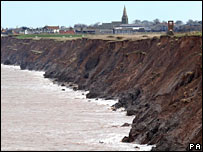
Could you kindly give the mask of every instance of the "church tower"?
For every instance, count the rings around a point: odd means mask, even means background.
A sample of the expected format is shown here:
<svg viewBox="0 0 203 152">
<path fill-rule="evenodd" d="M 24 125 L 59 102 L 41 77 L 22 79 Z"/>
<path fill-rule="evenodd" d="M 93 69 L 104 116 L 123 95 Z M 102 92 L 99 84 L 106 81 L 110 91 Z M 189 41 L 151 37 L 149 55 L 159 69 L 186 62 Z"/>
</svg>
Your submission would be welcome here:
<svg viewBox="0 0 203 152">
<path fill-rule="evenodd" d="M 128 24 L 128 16 L 127 15 L 125 5 L 124 7 L 122 19 L 122 24 Z"/>
</svg>

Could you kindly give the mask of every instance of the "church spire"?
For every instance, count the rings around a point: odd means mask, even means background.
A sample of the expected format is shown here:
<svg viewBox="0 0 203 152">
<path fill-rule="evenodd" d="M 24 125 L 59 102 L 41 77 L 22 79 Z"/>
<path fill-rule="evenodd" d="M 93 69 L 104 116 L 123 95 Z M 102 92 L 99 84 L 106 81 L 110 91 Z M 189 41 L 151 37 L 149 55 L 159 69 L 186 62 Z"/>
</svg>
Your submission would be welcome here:
<svg viewBox="0 0 203 152">
<path fill-rule="evenodd" d="M 124 6 L 123 14 L 122 19 L 122 24 L 128 24 L 128 17 L 126 11 L 126 7 Z"/>
<path fill-rule="evenodd" d="M 127 16 L 125 5 L 124 4 L 123 16 Z"/>
</svg>

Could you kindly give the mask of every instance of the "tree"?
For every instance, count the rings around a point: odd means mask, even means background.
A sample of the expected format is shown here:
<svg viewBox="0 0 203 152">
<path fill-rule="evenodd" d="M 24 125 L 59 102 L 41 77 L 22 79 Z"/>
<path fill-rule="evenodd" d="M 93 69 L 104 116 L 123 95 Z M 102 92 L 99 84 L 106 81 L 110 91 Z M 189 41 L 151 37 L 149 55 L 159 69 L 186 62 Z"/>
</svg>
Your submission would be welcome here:
<svg viewBox="0 0 203 152">
<path fill-rule="evenodd" d="M 133 23 L 136 24 L 141 24 L 141 20 L 134 20 Z"/>
<path fill-rule="evenodd" d="M 167 21 L 163 20 L 162 23 L 167 23 Z"/>
<path fill-rule="evenodd" d="M 197 26 L 201 25 L 198 20 L 194 20 L 196 21 L 193 21 L 193 25 Z"/>
<path fill-rule="evenodd" d="M 69 26 L 69 30 L 73 30 L 73 27 Z"/>
<path fill-rule="evenodd" d="M 153 19 L 154 24 L 160 24 L 160 20 L 159 19 L 155 19 L 154 21 Z"/>
<path fill-rule="evenodd" d="M 183 23 L 181 20 L 180 20 L 178 20 L 174 23 L 179 26 L 184 24 Z"/>
<path fill-rule="evenodd" d="M 145 27 L 153 25 L 153 22 L 147 20 L 143 20 L 145 21 L 142 21 L 142 25 Z"/>
<path fill-rule="evenodd" d="M 194 21 L 191 19 L 190 18 L 187 22 L 188 25 L 193 25 Z"/>
<path fill-rule="evenodd" d="M 83 28 L 88 26 L 86 24 L 82 24 L 78 23 L 80 24 L 75 24 L 74 27 L 80 27 L 81 28 L 82 27 Z"/>
</svg>

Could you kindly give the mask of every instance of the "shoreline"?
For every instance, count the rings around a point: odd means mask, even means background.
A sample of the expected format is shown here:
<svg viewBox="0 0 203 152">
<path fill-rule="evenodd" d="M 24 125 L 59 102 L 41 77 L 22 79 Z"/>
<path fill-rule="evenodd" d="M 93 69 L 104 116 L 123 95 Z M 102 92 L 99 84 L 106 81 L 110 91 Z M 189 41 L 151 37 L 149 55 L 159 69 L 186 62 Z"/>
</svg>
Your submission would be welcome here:
<svg viewBox="0 0 203 152">
<path fill-rule="evenodd" d="M 59 88 L 60 86 L 62 91 L 67 91 L 67 89 L 75 92 L 80 94 L 80 97 L 74 98 L 77 99 L 84 99 L 84 98 L 88 100 L 88 102 L 92 102 L 98 104 L 98 105 L 102 105 L 109 106 L 108 110 L 109 109 L 113 111 L 125 112 L 126 114 L 126 109 L 125 109 L 122 107 L 120 107 L 116 109 L 115 106 L 117 104 L 118 104 L 119 99 L 113 99 L 97 98 L 98 97 L 94 98 L 87 98 L 87 96 L 86 96 L 89 92 L 90 91 L 82 90 L 78 90 L 78 85 L 76 84 L 71 83 L 67 82 L 59 82 L 56 80 L 49 78 L 45 78 L 44 75 L 45 71 L 40 71 L 30 70 L 26 69 L 22 70 L 19 65 L 6 65 L 1 63 L 1 66 L 5 66 L 7 67 L 12 66 L 12 68 L 15 67 L 16 69 L 24 71 L 25 70 L 29 72 L 39 72 L 43 73 L 43 78 L 45 79 L 49 79 L 53 84 L 58 86 Z M 128 117 L 130 116 L 125 115 Z M 82 96 L 84 97 L 81 97 Z M 101 101 L 103 102 L 100 102 Z"/>
<path fill-rule="evenodd" d="M 91 101 L 87 98 L 86 99 L 84 94 L 82 97 L 83 92 L 85 94 L 85 92 L 84 91 L 75 91 L 69 87 L 58 85 L 60 84 L 52 83 L 54 82 L 50 79 L 49 78 L 50 83 L 54 85 L 50 87 L 55 87 L 59 88 L 57 90 L 65 93 L 65 92 L 69 91 L 75 93 L 73 92 L 77 92 L 77 93 L 79 96 L 76 95 L 76 97 L 72 99 L 81 99 L 81 102 L 85 102 L 83 100 L 88 103 L 89 102 L 96 104 L 97 106 L 102 105 L 103 105 L 106 110 L 108 110 L 112 111 L 112 109 L 110 108 L 114 103 L 111 104 L 107 102 L 104 102 L 107 100 L 98 99 L 98 101 L 94 99 L 90 99 Z M 6 65 L 2 64 L 0 65 L 5 67 L 3 68 L 15 68 L 15 69 L 27 72 L 30 72 L 35 75 L 34 71 L 35 72 L 37 72 L 36 74 L 37 76 L 40 75 L 40 78 L 42 76 L 44 72 L 40 71 L 21 70 L 19 66 L 15 65 Z M 132 147 L 138 147 L 134 149 L 136 150 L 137 148 L 138 152 L 140 150 L 149 150 L 153 147 L 150 145 L 141 145 L 134 143 L 128 143 L 132 145 L 130 146 L 129 144 L 129 148 Z M 125 117 L 130 117 L 128 116 L 122 114 L 126 113 L 124 111 L 120 110 L 119 110 L 116 112 L 120 115 L 123 115 L 124 118 Z M 102 140 L 102 144 L 108 144 L 106 143 L 111 142 L 110 138 L 108 141 L 104 140 Z M 124 127 L 123 129 L 127 126 L 118 126 L 116 125 L 111 127 Z M 63 88 L 67 89 L 69 90 L 62 91 Z M 131 116 L 132 120 L 133 118 L 133 116 Z M 123 124 L 128 124 L 127 122 Z M 43 79 L 45 79 L 44 76 Z M 121 137 L 120 140 L 122 139 Z M 121 140 L 120 142 L 122 143 Z M 71 96 L 70 98 L 72 98 Z M 38 73 L 39 72 L 41 73 Z"/>
</svg>

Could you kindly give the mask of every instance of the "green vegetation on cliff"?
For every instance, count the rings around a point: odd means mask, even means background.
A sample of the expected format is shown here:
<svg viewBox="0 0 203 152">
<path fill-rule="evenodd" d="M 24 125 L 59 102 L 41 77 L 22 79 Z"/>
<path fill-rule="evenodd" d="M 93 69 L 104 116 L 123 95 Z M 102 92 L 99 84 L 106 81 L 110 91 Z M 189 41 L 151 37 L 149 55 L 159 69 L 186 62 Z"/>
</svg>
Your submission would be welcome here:
<svg viewBox="0 0 203 152">
<path fill-rule="evenodd" d="M 63 38 L 67 38 L 78 37 L 82 37 L 82 35 L 78 35 L 66 34 L 28 34 L 24 35 L 25 34 L 21 35 L 18 35 L 16 38 L 22 39 L 27 38 L 57 38 L 55 37 Z"/>
</svg>

